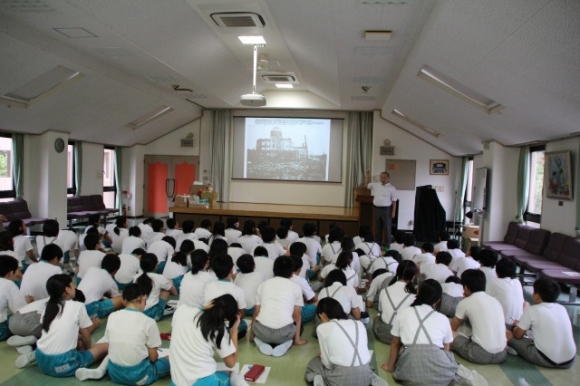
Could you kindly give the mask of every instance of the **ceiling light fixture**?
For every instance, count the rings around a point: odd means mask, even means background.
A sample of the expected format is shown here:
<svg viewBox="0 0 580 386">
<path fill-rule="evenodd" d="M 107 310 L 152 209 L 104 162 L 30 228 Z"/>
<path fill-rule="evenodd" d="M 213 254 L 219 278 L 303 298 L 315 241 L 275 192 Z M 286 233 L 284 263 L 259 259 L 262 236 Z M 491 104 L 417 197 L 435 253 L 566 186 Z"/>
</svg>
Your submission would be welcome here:
<svg viewBox="0 0 580 386">
<path fill-rule="evenodd" d="M 417 75 L 420 78 L 424 79 L 470 104 L 490 114 L 498 113 L 506 107 L 496 101 L 481 94 L 453 79 L 428 66 L 424 66 Z"/>
<path fill-rule="evenodd" d="M 410 118 L 398 110 L 397 109 L 393 109 L 391 113 L 396 116 L 405 121 L 411 124 L 417 128 L 436 138 L 440 138 L 441 134 L 435 130 L 428 127 L 418 122 L 411 118 Z"/>
<path fill-rule="evenodd" d="M 285 89 L 292 89 L 294 88 L 292 84 L 276 84 L 274 85 L 278 88 Z"/>
<path fill-rule="evenodd" d="M 390 40 L 392 36 L 392 31 L 388 30 L 368 30 L 364 32 L 364 37 L 366 41 L 390 41 Z"/>
<path fill-rule="evenodd" d="M 130 129 L 135 130 L 166 114 L 172 112 L 173 108 L 166 106 L 161 106 L 143 115 L 124 125 L 124 127 Z"/>
<path fill-rule="evenodd" d="M 244 44 L 249 45 L 264 45 L 267 43 L 266 42 L 263 36 L 238 36 L 239 40 Z"/>
</svg>

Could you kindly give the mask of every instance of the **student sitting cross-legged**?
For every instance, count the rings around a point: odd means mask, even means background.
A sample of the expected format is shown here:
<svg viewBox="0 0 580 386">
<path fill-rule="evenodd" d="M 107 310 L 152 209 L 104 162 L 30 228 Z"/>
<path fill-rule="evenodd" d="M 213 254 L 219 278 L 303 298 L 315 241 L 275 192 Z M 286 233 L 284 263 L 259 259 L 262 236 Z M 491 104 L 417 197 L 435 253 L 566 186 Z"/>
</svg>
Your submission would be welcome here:
<svg viewBox="0 0 580 386">
<path fill-rule="evenodd" d="M 345 313 L 354 319 L 359 320 L 361 319 L 364 306 L 361 296 L 357 295 L 356 290 L 351 286 L 347 285 L 347 280 L 343 271 L 336 269 L 329 273 L 324 282 L 324 286 L 319 294 L 319 301 L 325 298 L 332 298 L 338 301 L 341 305 Z M 316 319 L 316 325 L 320 324 L 320 320 Z"/>
<path fill-rule="evenodd" d="M 21 294 L 18 288 L 14 282 L 20 275 L 19 261 L 14 257 L 0 254 L 0 341 L 6 340 L 11 334 L 9 329 L 8 314 L 8 310 L 12 314 L 14 314 L 28 303 L 34 302 L 34 298 Z"/>
<path fill-rule="evenodd" d="M 556 302 L 560 293 L 560 288 L 558 284 L 546 278 L 539 278 L 534 283 L 532 296 L 535 304 L 524 310 L 521 320 L 516 320 L 512 329 L 513 334 L 508 332 L 508 344 L 519 355 L 527 361 L 542 367 L 565 369 L 569 368 L 573 365 L 576 355 L 576 348 L 570 318 L 566 309 Z M 533 332 L 533 338 L 525 337 L 528 331 Z"/>
<path fill-rule="evenodd" d="M 237 275 L 234 282 L 236 286 L 242 289 L 244 293 L 246 302 L 245 315 L 248 316 L 253 316 L 255 301 L 257 290 L 260 284 L 265 281 L 263 274 L 255 271 L 255 262 L 253 257 L 247 253 L 238 258 L 237 265 L 240 272 Z"/>
<path fill-rule="evenodd" d="M 174 253 L 167 261 L 163 270 L 163 276 L 164 276 L 172 281 L 174 286 L 178 292 L 180 291 L 181 283 L 185 275 L 188 271 L 188 262 L 190 259 L 190 255 L 194 250 L 194 243 L 190 240 L 184 240 L 181 244 L 179 250 Z"/>
<path fill-rule="evenodd" d="M 191 257 L 191 270 L 189 273 L 185 274 L 181 282 L 180 295 L 178 305 L 185 304 L 189 305 L 191 307 L 204 307 L 204 293 L 206 285 L 211 282 L 217 280 L 216 276 L 207 272 L 209 265 L 209 259 L 206 250 L 193 250 Z"/>
<path fill-rule="evenodd" d="M 158 263 L 155 254 L 147 253 L 141 257 L 140 263 L 140 267 L 143 272 L 141 275 L 135 278 L 134 282 L 142 286 L 147 296 L 147 300 L 144 312 L 146 315 L 158 321 L 164 316 L 164 309 L 170 295 L 177 295 L 177 291 L 170 280 L 161 275 L 156 273 Z"/>
<path fill-rule="evenodd" d="M 301 310 L 301 315 L 302 325 L 303 325 L 315 319 L 314 318 L 316 313 L 316 306 L 318 302 L 318 299 L 312 288 L 308 283 L 305 278 L 300 276 L 300 271 L 301 273 L 303 263 L 302 256 L 290 256 L 294 262 L 294 266 L 295 270 L 293 275 L 291 281 L 299 285 L 302 291 L 304 299 L 304 305 Z"/>
<path fill-rule="evenodd" d="M 127 285 L 133 283 L 134 278 L 140 273 L 140 258 L 147 252 L 141 248 L 137 248 L 130 253 L 132 254 L 120 254 L 119 258 L 121 262 L 121 265 L 114 278 L 119 290 L 123 290 Z"/>
<path fill-rule="evenodd" d="M 520 320 L 525 307 L 530 305 L 524 301 L 523 289 L 521 283 L 516 277 L 516 264 L 511 260 L 503 258 L 497 262 L 496 269 L 497 277 L 486 284 L 486 293 L 498 300 L 503 308 L 506 326 L 509 329 L 515 320 Z"/>
<path fill-rule="evenodd" d="M 35 299 L 43 299 L 49 297 L 47 290 L 47 281 L 51 276 L 64 273 L 60 267 L 60 262 L 63 256 L 62 248 L 54 244 L 49 244 L 42 249 L 40 262 L 31 264 L 23 275 L 20 291 L 23 296 L 31 296 Z"/>
<path fill-rule="evenodd" d="M 108 253 L 103 259 L 100 268 L 90 267 L 85 274 L 84 278 L 78 288 L 82 291 L 85 296 L 85 305 L 89 316 L 101 319 L 107 316 L 114 311 L 122 308 L 122 298 L 119 294 L 117 285 L 113 278 L 120 266 L 120 259 L 115 253 Z M 102 300 L 105 295 L 110 298 Z"/>
<path fill-rule="evenodd" d="M 292 345 L 302 345 L 308 342 L 300 337 L 302 328 L 301 319 L 301 308 L 303 304 L 303 296 L 300 287 L 290 280 L 294 271 L 294 262 L 290 257 L 282 256 L 274 261 L 274 271 L 275 277 L 262 283 L 258 289 L 256 299 L 255 311 L 252 321 L 252 327 L 250 335 L 250 341 L 255 341 L 260 351 L 264 354 L 278 357 L 284 355 Z"/>
</svg>

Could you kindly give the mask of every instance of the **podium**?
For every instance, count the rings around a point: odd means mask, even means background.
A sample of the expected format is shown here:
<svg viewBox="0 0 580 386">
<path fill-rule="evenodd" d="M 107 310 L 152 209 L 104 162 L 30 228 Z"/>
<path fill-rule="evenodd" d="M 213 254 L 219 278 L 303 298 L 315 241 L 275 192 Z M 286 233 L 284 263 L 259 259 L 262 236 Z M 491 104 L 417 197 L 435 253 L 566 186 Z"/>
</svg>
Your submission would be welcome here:
<svg viewBox="0 0 580 386">
<path fill-rule="evenodd" d="M 364 186 L 354 188 L 354 207 L 358 208 L 359 218 L 359 226 L 366 225 L 370 225 L 372 230 L 372 234 L 375 235 L 374 212 L 375 208 L 373 204 L 373 196 L 371 195 L 371 191 Z M 391 232 L 393 237 L 398 228 L 399 199 L 397 201 L 397 205 L 395 217 L 392 220 L 392 225 Z M 382 240 L 374 240 L 378 243 L 382 244 Z"/>
</svg>

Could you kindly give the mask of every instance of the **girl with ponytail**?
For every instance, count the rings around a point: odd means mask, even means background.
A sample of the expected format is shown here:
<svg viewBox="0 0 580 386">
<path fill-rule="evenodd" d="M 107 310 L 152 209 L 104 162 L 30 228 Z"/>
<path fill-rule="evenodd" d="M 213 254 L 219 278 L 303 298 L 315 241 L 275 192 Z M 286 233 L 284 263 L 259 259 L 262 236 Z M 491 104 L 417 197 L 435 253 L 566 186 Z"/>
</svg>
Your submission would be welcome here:
<svg viewBox="0 0 580 386">
<path fill-rule="evenodd" d="M 205 250 L 197 249 L 191 253 L 191 273 L 185 274 L 181 283 L 179 305 L 185 304 L 191 307 L 204 307 L 204 293 L 206 285 L 211 282 L 217 280 L 217 277 L 207 272 L 209 265 L 209 259 L 208 254 Z M 185 239 L 182 243 L 186 243 Z"/>
<path fill-rule="evenodd" d="M 174 286 L 179 293 L 182 280 L 188 269 L 188 262 L 190 259 L 190 255 L 194 249 L 194 245 L 193 241 L 186 239 L 181 243 L 179 251 L 176 252 L 166 264 L 163 271 L 163 276 L 164 276 L 172 281 Z"/>
<path fill-rule="evenodd" d="M 21 361 L 30 362 L 35 359 L 40 370 L 45 374 L 56 377 L 69 377 L 74 375 L 77 369 L 87 367 L 96 361 L 103 359 L 108 352 L 108 343 L 100 343 L 92 345 L 90 334 L 91 326 L 100 324 L 98 319 L 90 319 L 83 303 L 73 301 L 76 292 L 70 276 L 65 274 L 59 274 L 49 278 L 46 285 L 49 296 L 44 313 L 41 317 L 42 325 L 42 336 L 37 342 L 37 351 L 22 355 L 17 361 L 17 367 Z M 81 342 L 77 342 L 80 334 Z"/>
<path fill-rule="evenodd" d="M 202 309 L 183 304 L 179 306 L 173 317 L 172 324 L 172 339 L 170 344 L 171 354 L 171 371 L 172 383 L 178 385 L 194 385 L 198 384 L 209 385 L 230 385 L 245 384 L 242 377 L 237 373 L 231 372 L 217 371 L 217 365 L 213 355 L 215 350 L 228 367 L 232 368 L 237 362 L 238 341 L 238 328 L 240 321 L 240 316 L 237 302 L 232 295 L 227 294 L 216 298 Z"/>
<path fill-rule="evenodd" d="M 143 312 L 148 316 L 157 321 L 161 319 L 164 315 L 164 310 L 170 295 L 177 295 L 177 291 L 170 280 L 162 275 L 156 273 L 158 262 L 156 255 L 149 253 L 145 253 L 140 260 L 140 267 L 143 273 L 135 279 L 135 283 L 139 284 L 143 289 L 146 296 L 147 294 L 147 300 L 145 308 Z"/>
<path fill-rule="evenodd" d="M 112 248 L 116 254 L 120 254 L 122 251 L 122 247 L 124 239 L 129 235 L 127 220 L 126 216 L 118 216 L 115 222 L 115 226 L 113 230 L 110 234 L 112 241 Z"/>
</svg>

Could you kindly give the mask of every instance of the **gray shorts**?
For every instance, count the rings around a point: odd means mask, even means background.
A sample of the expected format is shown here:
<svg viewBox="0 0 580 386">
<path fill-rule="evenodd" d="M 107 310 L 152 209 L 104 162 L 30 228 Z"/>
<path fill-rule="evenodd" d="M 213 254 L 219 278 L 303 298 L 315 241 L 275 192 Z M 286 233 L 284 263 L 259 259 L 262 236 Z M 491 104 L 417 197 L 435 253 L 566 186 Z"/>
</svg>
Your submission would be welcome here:
<svg viewBox="0 0 580 386">
<path fill-rule="evenodd" d="M 333 365 L 331 369 L 326 368 L 318 356 L 311 359 L 307 366 L 305 377 L 308 382 L 313 382 L 315 375 L 321 375 L 324 381 L 326 386 L 366 386 L 370 385 L 373 375 L 373 371 L 370 365 L 368 364 L 360 366 L 343 366 Z"/>
<path fill-rule="evenodd" d="M 375 338 L 381 342 L 387 344 L 391 344 L 393 339 L 393 335 L 391 333 L 392 325 L 386 323 L 382 320 L 380 314 L 373 319 L 372 328 Z"/>
<path fill-rule="evenodd" d="M 469 338 L 459 335 L 453 341 L 450 348 L 459 355 L 472 363 L 481 364 L 497 364 L 502 363 L 506 360 L 507 354 L 507 348 L 497 353 L 489 353 L 478 344 L 474 342 Z"/>
<path fill-rule="evenodd" d="M 34 311 L 23 314 L 16 312 L 9 320 L 9 329 L 13 335 L 26 336 L 34 336 L 37 338 L 41 338 L 42 331 L 41 314 L 35 311 Z"/>
<path fill-rule="evenodd" d="M 296 331 L 296 325 L 293 323 L 285 326 L 281 328 L 274 329 L 261 324 L 257 319 L 252 327 L 256 337 L 262 341 L 269 344 L 280 344 L 287 341 L 294 339 Z"/>
<path fill-rule="evenodd" d="M 562 364 L 555 364 L 552 362 L 547 360 L 546 358 L 536 347 L 533 340 L 528 338 L 521 339 L 510 339 L 507 344 L 514 349 L 518 354 L 521 357 L 525 360 L 535 365 L 543 367 L 552 368 L 565 369 L 569 368 L 573 365 L 575 356 L 570 362 Z"/>
<path fill-rule="evenodd" d="M 447 294 L 443 293 L 442 295 L 440 307 L 438 311 L 443 314 L 449 318 L 453 318 L 455 315 L 456 309 L 460 301 L 463 300 L 463 297 L 453 297 Z"/>
</svg>

